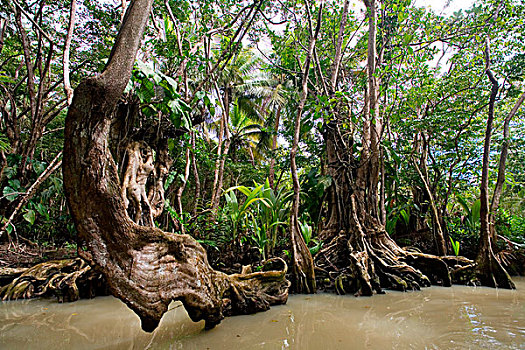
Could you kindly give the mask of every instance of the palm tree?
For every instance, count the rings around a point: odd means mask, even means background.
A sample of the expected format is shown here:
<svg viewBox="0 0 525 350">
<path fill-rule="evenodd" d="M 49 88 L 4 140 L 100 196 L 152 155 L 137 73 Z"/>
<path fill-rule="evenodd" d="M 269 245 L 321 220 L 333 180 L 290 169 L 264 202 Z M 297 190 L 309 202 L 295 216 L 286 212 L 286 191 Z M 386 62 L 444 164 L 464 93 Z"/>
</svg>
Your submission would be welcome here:
<svg viewBox="0 0 525 350">
<path fill-rule="evenodd" d="M 246 143 L 246 138 L 252 138 L 253 143 L 257 139 L 261 141 L 269 138 L 265 135 L 264 120 L 265 114 L 259 103 L 260 101 L 271 97 L 271 90 L 268 78 L 265 74 L 260 72 L 261 60 L 246 48 L 240 52 L 225 68 L 215 85 L 215 89 L 221 106 L 222 112 L 219 124 L 217 155 L 212 196 L 212 209 L 216 210 L 219 204 L 220 194 L 223 184 L 225 160 L 229 153 L 233 141 L 235 147 L 240 147 L 239 142 Z M 259 148 L 249 148 L 253 151 L 257 149 L 261 151 L 265 142 L 258 142 Z M 231 117 L 236 119 L 230 121 Z"/>
<path fill-rule="evenodd" d="M 264 121 L 260 113 L 257 113 L 255 109 L 243 107 L 243 103 L 248 104 L 253 101 L 243 101 L 244 99 L 239 98 L 234 105 L 230 114 L 231 127 L 230 142 L 230 155 L 233 161 L 237 160 L 238 152 L 245 149 L 253 165 L 255 165 L 255 157 L 260 158 L 264 150 L 269 149 L 269 136 L 263 123 Z M 249 110 L 253 113 L 248 114 Z"/>
</svg>

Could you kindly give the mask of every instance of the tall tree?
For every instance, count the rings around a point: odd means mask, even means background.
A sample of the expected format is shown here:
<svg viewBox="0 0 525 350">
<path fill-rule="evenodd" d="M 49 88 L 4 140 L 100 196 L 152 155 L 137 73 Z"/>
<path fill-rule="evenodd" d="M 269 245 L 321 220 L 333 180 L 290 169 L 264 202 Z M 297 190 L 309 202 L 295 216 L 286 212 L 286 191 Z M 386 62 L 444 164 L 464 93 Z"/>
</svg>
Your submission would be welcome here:
<svg viewBox="0 0 525 350">
<path fill-rule="evenodd" d="M 332 117 L 325 125 L 324 136 L 326 144 L 327 162 L 327 172 L 332 178 L 332 187 L 327 197 L 328 203 L 327 223 L 320 235 L 326 244 L 316 258 L 317 264 L 331 273 L 336 290 L 340 293 L 354 293 L 358 295 L 371 295 L 375 292 L 381 293 L 383 287 L 401 290 L 416 289 L 430 284 L 430 279 L 414 266 L 422 268 L 426 265 L 429 277 L 434 281 L 450 286 L 451 280 L 446 263 L 438 257 L 415 253 L 409 253 L 401 248 L 390 238 L 379 218 L 378 188 L 380 169 L 381 142 L 383 126 L 379 103 L 381 58 L 386 48 L 380 47 L 382 54 L 378 55 L 377 44 L 378 1 L 373 0 L 365 0 L 368 22 L 366 80 L 366 86 L 363 101 L 364 106 L 361 120 L 360 151 L 357 157 L 353 155 L 354 141 L 343 128 L 347 118 L 336 111 L 330 110 Z"/>
<path fill-rule="evenodd" d="M 486 129 L 484 143 L 482 168 L 480 190 L 480 246 L 478 256 L 476 260 L 477 265 L 478 278 L 483 285 L 502 288 L 515 289 L 515 285 L 507 272 L 495 255 L 495 250 L 496 238 L 494 230 L 489 227 L 494 224 L 493 217 L 490 212 L 489 195 L 489 173 L 490 151 L 491 140 L 494 117 L 494 111 L 495 103 L 499 88 L 499 84 L 492 71 L 490 65 L 490 52 L 489 39 L 487 39 L 485 50 L 486 73 L 491 83 L 491 88 Z M 495 197 L 497 201 L 497 191 Z M 502 191 L 497 188 L 496 190 Z"/>
<path fill-rule="evenodd" d="M 181 300 L 192 319 L 196 321 L 204 319 L 208 328 L 217 324 L 224 316 L 267 309 L 272 304 L 286 302 L 289 283 L 285 280 L 286 266 L 282 260 L 274 260 L 264 271 L 245 275 L 227 275 L 213 270 L 208 263 L 204 249 L 192 237 L 163 232 L 157 228 L 137 225 L 128 215 L 121 197 L 117 168 L 108 147 L 108 135 L 116 105 L 130 78 L 135 59 L 152 5 L 153 0 L 135 0 L 130 2 L 106 66 L 101 74 L 82 81 L 75 90 L 73 100 L 66 119 L 65 140 L 63 164 L 64 185 L 71 213 L 79 233 L 79 255 L 95 266 L 105 275 L 112 293 L 126 303 L 141 318 L 143 330 L 150 331 L 155 329 L 172 300 Z"/>
<path fill-rule="evenodd" d="M 294 289 L 299 292 L 312 293 L 316 292 L 316 287 L 314 265 L 313 259 L 300 230 L 299 221 L 300 185 L 297 168 L 296 160 L 296 156 L 298 149 L 301 125 L 301 119 L 308 95 L 308 78 L 315 45 L 321 26 L 323 2 L 319 5 L 316 24 L 314 29 L 311 17 L 310 11 L 310 3 L 306 0 L 305 5 L 308 19 L 309 37 L 309 43 L 304 64 L 303 63 L 301 86 L 301 95 L 294 122 L 294 133 L 292 146 L 290 152 L 291 173 L 294 192 L 292 206 L 290 216 L 290 235 L 292 247 L 292 254 L 293 264 L 292 268 Z"/>
</svg>

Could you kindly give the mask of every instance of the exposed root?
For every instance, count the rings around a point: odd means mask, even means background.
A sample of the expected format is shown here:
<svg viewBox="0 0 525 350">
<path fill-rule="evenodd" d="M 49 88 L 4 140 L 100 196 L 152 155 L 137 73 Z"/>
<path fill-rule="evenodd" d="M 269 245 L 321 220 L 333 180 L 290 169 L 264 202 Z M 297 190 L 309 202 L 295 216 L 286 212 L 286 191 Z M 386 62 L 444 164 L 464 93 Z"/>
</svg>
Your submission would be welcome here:
<svg viewBox="0 0 525 350">
<path fill-rule="evenodd" d="M 481 285 L 497 288 L 516 289 L 515 285 L 510 276 L 494 253 L 489 243 L 484 247 L 482 247 L 479 254 L 476 262 L 477 264 L 475 272 L 477 279 Z M 486 248 L 486 252 L 482 250 Z"/>
<path fill-rule="evenodd" d="M 425 287 L 431 284 L 449 287 L 452 285 L 452 280 L 449 268 L 446 262 L 441 257 L 428 254 L 411 252 L 407 252 L 406 255 L 401 259 L 409 265 L 415 267 L 425 275 L 429 283 Z"/>
<path fill-rule="evenodd" d="M 300 232 L 296 218 L 293 217 L 290 224 L 292 247 L 292 282 L 293 290 L 297 293 L 311 294 L 316 292 L 315 268 L 312 256 Z"/>
<path fill-rule="evenodd" d="M 18 268 L 0 267 L 0 287 L 6 285 L 10 283 L 16 278 L 18 277 L 28 269 L 26 268 Z"/>
<path fill-rule="evenodd" d="M 147 193 L 146 186 L 149 176 L 154 170 L 153 151 L 143 142 L 131 142 L 126 149 L 128 159 L 126 171 L 123 177 L 121 194 L 126 210 L 131 203 L 135 213 L 134 218 L 135 222 L 150 226 L 153 226 L 153 213 Z M 143 206 L 146 211 L 146 215 L 143 215 Z M 141 222 L 142 219 L 146 222 Z"/>
<path fill-rule="evenodd" d="M 357 295 L 371 295 L 375 293 L 382 293 L 383 288 L 402 291 L 415 290 L 435 284 L 445 286 L 451 286 L 453 279 L 450 272 L 454 271 L 455 278 L 463 274 L 473 262 L 464 258 L 455 258 L 453 266 L 449 257 L 443 257 L 403 250 L 388 236 L 383 227 L 372 218 L 358 219 L 355 199 L 351 199 L 352 209 L 352 227 L 348 232 L 342 231 L 327 244 L 316 257 L 317 266 L 322 271 L 319 275 L 319 283 L 328 289 L 333 289 L 339 294 L 353 293 Z M 363 226 L 362 222 L 367 222 L 367 227 Z"/>
<path fill-rule="evenodd" d="M 64 302 L 75 301 L 82 297 L 92 298 L 96 295 L 104 294 L 105 283 L 103 277 L 92 269 L 85 261 L 79 258 L 73 259 L 57 260 L 41 263 L 28 269 L 10 283 L 0 289 L 0 297 L 3 300 L 12 300 L 54 295 L 57 297 L 59 302 Z"/>
<path fill-rule="evenodd" d="M 254 313 L 254 312 L 267 310 L 271 305 L 284 304 L 288 298 L 288 289 L 290 282 L 285 279 L 287 268 L 286 264 L 281 258 L 276 258 L 267 261 L 263 267 L 263 271 L 253 273 L 229 275 L 228 278 L 230 285 L 223 295 L 223 299 L 228 305 L 223 312 L 225 316 Z"/>
</svg>

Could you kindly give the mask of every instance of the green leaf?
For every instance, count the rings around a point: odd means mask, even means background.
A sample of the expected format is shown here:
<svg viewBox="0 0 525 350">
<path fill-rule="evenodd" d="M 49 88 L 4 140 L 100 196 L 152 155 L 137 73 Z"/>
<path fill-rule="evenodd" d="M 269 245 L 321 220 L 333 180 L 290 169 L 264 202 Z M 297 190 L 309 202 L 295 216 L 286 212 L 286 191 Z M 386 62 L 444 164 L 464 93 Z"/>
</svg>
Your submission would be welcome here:
<svg viewBox="0 0 525 350">
<path fill-rule="evenodd" d="M 14 229 L 14 225 L 11 223 L 6 227 L 6 231 L 8 235 L 10 235 Z"/>
<path fill-rule="evenodd" d="M 195 98 L 199 100 L 204 98 L 206 95 L 207 94 L 203 91 L 199 91 L 195 94 Z"/>
<path fill-rule="evenodd" d="M 27 210 L 27 211 L 23 216 L 24 219 L 32 225 L 34 224 L 36 217 L 35 211 L 33 210 Z"/>
<path fill-rule="evenodd" d="M 3 82 L 8 83 L 12 83 L 12 84 L 16 83 L 16 81 L 10 77 L 6 76 L 0 75 L 0 81 Z"/>
<path fill-rule="evenodd" d="M 15 199 L 18 195 L 17 191 L 16 191 L 12 188 L 8 186 L 5 186 L 3 190 L 3 196 L 9 201 L 14 201 Z"/>
<path fill-rule="evenodd" d="M 155 75 L 155 71 L 150 67 L 148 65 L 141 61 L 136 61 L 135 64 L 137 70 L 141 72 L 147 77 L 151 77 Z"/>
<path fill-rule="evenodd" d="M 15 179 L 13 180 L 9 180 L 8 182 L 11 187 L 14 191 L 19 191 L 19 193 L 22 189 L 21 185 L 19 180 Z"/>
<path fill-rule="evenodd" d="M 168 76 L 164 76 L 164 77 L 166 81 L 169 85 L 172 91 L 176 91 L 178 86 L 177 82 L 172 78 Z"/>
<path fill-rule="evenodd" d="M 453 249 L 455 255 L 457 256 L 459 255 L 460 243 L 459 241 L 455 241 L 452 237 L 449 236 Z"/>
<path fill-rule="evenodd" d="M 38 176 L 39 175 L 46 169 L 45 163 L 37 161 L 33 161 L 33 167 Z"/>
<path fill-rule="evenodd" d="M 471 221 L 474 226 L 480 219 L 480 208 L 481 204 L 479 199 L 473 203 L 471 211 Z"/>
<path fill-rule="evenodd" d="M 403 208 L 400 212 L 401 217 L 402 217 L 405 224 L 408 228 L 410 217 L 409 213 L 404 209 Z"/>
<path fill-rule="evenodd" d="M 173 21 L 172 23 L 169 17 L 165 15 L 164 18 L 164 29 L 166 34 L 168 34 L 172 32 L 173 30 Z"/>
</svg>

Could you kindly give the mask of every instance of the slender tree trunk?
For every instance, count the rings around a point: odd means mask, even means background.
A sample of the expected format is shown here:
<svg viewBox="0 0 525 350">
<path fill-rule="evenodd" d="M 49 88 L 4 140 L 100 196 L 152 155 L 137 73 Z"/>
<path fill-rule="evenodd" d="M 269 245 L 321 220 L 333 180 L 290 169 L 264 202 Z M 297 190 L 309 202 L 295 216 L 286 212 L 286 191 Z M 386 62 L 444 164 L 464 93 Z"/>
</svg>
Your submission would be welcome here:
<svg viewBox="0 0 525 350">
<path fill-rule="evenodd" d="M 25 30 L 22 23 L 22 13 L 16 4 L 14 7 L 15 11 L 15 22 L 20 36 L 27 72 L 27 92 L 29 97 L 29 101 L 32 125 L 30 138 L 26 143 L 22 151 L 22 158 L 19 170 L 21 177 L 25 178 L 27 171 L 27 159 L 31 150 L 33 143 L 35 143 L 33 133 L 35 129 L 35 123 L 37 123 L 37 96 L 35 84 L 34 69 L 33 63 L 31 60 L 30 44 Z"/>
<path fill-rule="evenodd" d="M 3 179 L 3 173 L 7 164 L 7 159 L 5 155 L 4 150 L 0 150 L 0 179 Z"/>
<path fill-rule="evenodd" d="M 183 213 L 182 199 L 182 195 L 186 186 L 190 173 L 191 160 L 190 155 L 190 147 L 186 148 L 185 161 L 186 163 L 183 177 L 182 182 L 178 189 L 177 190 L 176 195 L 177 211 L 181 218 Z M 186 234 L 184 225 L 180 224 L 181 232 Z"/>
<path fill-rule="evenodd" d="M 49 115 L 43 111 L 43 105 L 46 93 L 45 88 L 49 82 L 51 70 L 51 66 L 54 50 L 54 43 L 47 34 L 42 29 L 35 20 L 38 19 L 30 16 L 16 1 L 13 8 L 15 16 L 15 25 L 19 34 L 27 73 L 27 91 L 29 98 L 29 108 L 31 125 L 28 140 L 21 145 L 21 160 L 18 168 L 19 178 L 23 184 L 27 179 L 27 175 L 31 168 L 31 162 L 38 142 L 42 136 L 43 131 L 45 127 L 58 113 Z M 22 20 L 22 13 L 30 21 L 39 32 L 36 57 L 34 64 L 32 60 L 31 44 Z M 43 49 L 44 45 L 44 38 L 49 42 L 48 52 L 46 57 Z M 44 2 L 40 2 L 40 8 L 37 13 L 41 15 Z"/>
<path fill-rule="evenodd" d="M 20 198 L 18 204 L 11 213 L 8 219 L 2 226 L 0 230 L 0 238 L 2 235 L 4 231 L 5 233 L 9 226 L 14 220 L 20 212 L 24 205 L 28 203 L 35 194 L 42 184 L 48 179 L 51 174 L 57 170 L 61 166 L 62 162 L 61 157 L 63 152 L 59 152 L 51 162 L 48 166 L 30 187 L 26 193 Z"/>
<path fill-rule="evenodd" d="M 487 39 L 485 55 L 487 68 L 486 73 L 492 85 L 489 103 L 489 107 L 484 144 L 481 180 L 480 189 L 480 247 L 476 261 L 478 265 L 477 270 L 478 277 L 482 285 L 512 289 L 516 288 L 509 275 L 496 257 L 494 252 L 495 242 L 492 238 L 490 224 L 491 226 L 489 207 L 489 196 L 488 192 L 489 176 L 490 148 L 493 122 L 494 118 L 494 106 L 499 87 L 496 79 L 490 69 L 489 43 Z"/>
<path fill-rule="evenodd" d="M 345 0 L 343 7 L 339 29 L 334 60 L 331 67 L 332 75 L 331 73 L 330 88 L 330 93 L 333 95 L 335 92 L 337 85 L 337 81 L 339 76 L 339 72 L 342 58 L 342 51 L 344 36 L 344 30 L 346 26 L 348 17 L 349 4 L 350 0 Z"/>
<path fill-rule="evenodd" d="M 229 88 L 227 85 L 224 90 L 224 95 L 222 101 L 223 112 L 220 125 L 218 147 L 217 154 L 217 158 L 215 166 L 214 179 L 211 203 L 213 213 L 216 212 L 220 202 L 220 199 L 223 182 L 225 159 L 229 151 L 229 146 L 230 144 L 228 126 L 229 118 L 228 120 L 229 112 Z M 215 86 L 218 95 L 220 91 L 216 83 Z"/>
<path fill-rule="evenodd" d="M 67 98 L 67 104 L 70 105 L 72 101 L 73 95 L 73 89 L 71 88 L 70 77 L 69 65 L 70 57 L 70 51 L 71 41 L 73 36 L 75 24 L 76 10 L 77 0 L 72 0 L 71 3 L 70 15 L 68 28 L 68 32 L 66 36 L 64 48 L 63 61 L 64 88 Z"/>
<path fill-rule="evenodd" d="M 271 188 L 275 190 L 274 184 L 275 176 L 275 163 L 276 161 L 274 153 L 277 148 L 277 142 L 279 126 L 280 122 L 281 106 L 278 106 L 276 113 L 274 125 L 274 134 L 272 140 L 272 148 L 271 146 L 272 157 L 270 161 L 269 176 L 269 183 Z"/>
<path fill-rule="evenodd" d="M 191 137 L 191 154 L 192 160 L 193 170 L 195 185 L 195 198 L 194 202 L 193 215 L 195 216 L 200 205 L 201 195 L 201 185 L 195 153 L 196 147 L 196 132 L 192 130 Z"/>
<path fill-rule="evenodd" d="M 377 189 L 379 178 L 379 147 L 381 124 L 379 117 L 378 95 L 379 89 L 379 82 L 376 76 L 377 60 L 376 43 L 377 29 L 377 10 L 375 0 L 370 1 L 366 0 L 365 4 L 367 8 L 369 24 L 367 64 L 367 73 L 368 79 L 367 88 L 365 92 L 363 127 L 361 138 L 362 142 L 361 163 L 357 170 L 356 187 L 356 194 L 358 202 L 365 203 L 366 210 L 375 218 L 378 218 L 378 202 Z"/>
<path fill-rule="evenodd" d="M 224 180 L 224 171 L 226 159 L 229 153 L 230 145 L 231 143 L 228 122 L 229 124 L 229 112 L 230 94 L 229 87 L 226 87 L 223 100 L 224 109 L 224 138 L 222 152 L 220 156 L 218 165 L 218 169 L 216 169 L 217 175 L 217 180 L 216 185 L 213 192 L 215 195 L 212 202 L 212 210 L 215 212 L 219 206 L 221 194 L 223 186 Z"/>
<path fill-rule="evenodd" d="M 444 237 L 443 231 L 441 225 L 441 220 L 432 192 L 428 183 L 428 176 L 425 168 L 425 175 L 421 170 L 414 159 L 413 160 L 414 166 L 422 182 L 429 199 L 431 209 L 433 226 L 433 232 L 435 243 L 436 249 L 439 255 L 443 256 L 447 254 L 446 243 Z"/>
<path fill-rule="evenodd" d="M 214 326 L 226 315 L 248 313 L 268 309 L 269 305 L 286 302 L 289 283 L 285 280 L 286 266 L 282 260 L 275 260 L 261 272 L 244 275 L 227 275 L 213 270 L 208 263 L 205 251 L 191 236 L 163 232 L 159 228 L 136 225 L 128 216 L 121 196 L 117 168 L 108 147 L 108 137 L 116 105 L 130 79 L 133 66 L 151 8 L 153 0 L 135 0 L 130 3 L 106 66 L 101 74 L 83 81 L 77 86 L 66 120 L 63 163 L 64 187 L 71 214 L 79 233 L 79 255 L 95 266 L 104 274 L 112 294 L 124 301 L 140 318 L 145 331 L 154 331 L 172 300 L 180 300 L 193 321 L 204 319 L 208 328 Z"/>
<path fill-rule="evenodd" d="M 4 44 L 5 39 L 5 35 L 7 26 L 7 20 L 3 19 L 5 18 L 0 18 L 0 54 L 1 54 Z"/>
<path fill-rule="evenodd" d="M 503 187 L 505 180 L 505 165 L 508 154 L 510 131 L 510 122 L 517 112 L 525 100 L 525 93 L 523 93 L 516 102 L 511 111 L 505 119 L 503 129 L 503 141 L 500 155 L 497 180 L 492 198 L 490 209 L 490 219 L 491 239 L 496 242 L 497 236 L 495 230 L 495 218 L 499 205 Z"/>
<path fill-rule="evenodd" d="M 294 192 L 290 218 L 290 234 L 292 247 L 293 269 L 293 278 L 292 283 L 295 290 L 300 293 L 314 293 L 316 289 L 314 266 L 313 259 L 301 233 L 298 220 L 299 214 L 300 190 L 300 185 L 297 170 L 296 157 L 300 135 L 301 118 L 308 94 L 308 78 L 312 56 L 317 38 L 320 30 L 322 15 L 323 4 L 321 3 L 319 7 L 315 32 L 312 27 L 310 12 L 310 4 L 306 0 L 306 8 L 309 19 L 310 39 L 306 59 L 303 67 L 302 86 L 302 91 L 295 119 L 294 136 L 290 153 L 291 171 Z"/>
<path fill-rule="evenodd" d="M 125 15 L 127 11 L 128 3 L 131 1 L 127 0 L 121 0 L 121 14 L 120 18 L 121 24 L 123 23 L 125 16 Z"/>
<path fill-rule="evenodd" d="M 212 189 L 211 202 L 212 210 L 214 210 L 214 204 L 216 201 L 215 199 L 218 193 L 218 185 L 219 179 L 220 165 L 222 154 L 223 141 L 225 124 L 224 119 L 224 115 L 221 117 L 219 130 L 217 150 L 217 158 L 215 163 L 214 172 L 214 179 Z"/>
<path fill-rule="evenodd" d="M 380 193 L 379 203 L 380 209 L 380 222 L 384 227 L 386 224 L 386 218 L 387 216 L 385 203 L 386 199 L 386 186 L 385 182 L 386 178 L 385 173 L 384 152 L 381 148 L 380 156 L 381 164 L 380 173 L 381 171 L 381 177 L 380 184 L 381 182 Z"/>
</svg>

